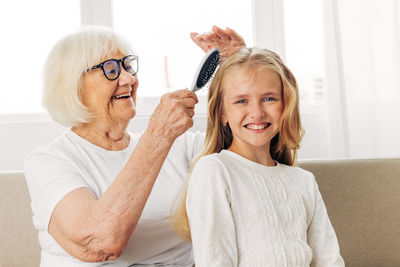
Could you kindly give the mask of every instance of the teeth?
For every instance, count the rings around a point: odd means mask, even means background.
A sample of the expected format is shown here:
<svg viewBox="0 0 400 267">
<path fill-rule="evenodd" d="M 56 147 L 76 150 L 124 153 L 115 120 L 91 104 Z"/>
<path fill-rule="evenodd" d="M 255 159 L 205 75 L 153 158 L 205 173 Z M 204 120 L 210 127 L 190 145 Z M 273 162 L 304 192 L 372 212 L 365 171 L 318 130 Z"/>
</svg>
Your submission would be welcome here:
<svg viewBox="0 0 400 267">
<path fill-rule="evenodd" d="M 131 96 L 130 93 L 125 93 L 127 94 L 122 94 L 113 96 L 112 99 L 117 99 L 125 97 L 130 97 Z"/>
<path fill-rule="evenodd" d="M 249 124 L 251 125 L 247 125 L 246 128 L 254 130 L 258 130 L 266 128 L 268 124 L 259 124 L 261 125 Z"/>
</svg>

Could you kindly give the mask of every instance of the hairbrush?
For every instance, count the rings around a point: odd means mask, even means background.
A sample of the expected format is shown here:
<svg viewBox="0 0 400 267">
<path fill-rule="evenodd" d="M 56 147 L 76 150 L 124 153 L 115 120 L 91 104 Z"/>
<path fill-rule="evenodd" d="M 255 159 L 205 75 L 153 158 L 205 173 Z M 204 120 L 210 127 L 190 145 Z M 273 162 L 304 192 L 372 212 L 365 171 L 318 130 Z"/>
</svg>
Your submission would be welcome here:
<svg viewBox="0 0 400 267">
<path fill-rule="evenodd" d="M 220 62 L 220 54 L 218 49 L 216 48 L 211 48 L 206 54 L 202 60 L 197 70 L 191 87 L 191 91 L 195 92 L 200 89 L 204 87 L 212 78 L 216 69 L 218 66 Z"/>
</svg>

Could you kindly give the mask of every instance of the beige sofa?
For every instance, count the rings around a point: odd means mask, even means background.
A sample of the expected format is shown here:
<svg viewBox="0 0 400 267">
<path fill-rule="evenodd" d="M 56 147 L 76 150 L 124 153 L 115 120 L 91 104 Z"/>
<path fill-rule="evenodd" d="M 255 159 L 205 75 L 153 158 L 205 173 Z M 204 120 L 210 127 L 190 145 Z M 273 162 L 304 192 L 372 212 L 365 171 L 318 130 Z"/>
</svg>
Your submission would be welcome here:
<svg viewBox="0 0 400 267">
<path fill-rule="evenodd" d="M 299 165 L 315 174 L 317 180 L 339 240 L 341 251 L 348 267 L 357 267 L 400 266 L 400 159 L 378 159 L 376 160 L 340 160 L 318 161 L 303 161 Z M 0 230 L 0 267 L 31 266 L 39 266 L 40 256 L 40 250 L 37 239 L 37 233 L 33 227 L 31 217 L 30 201 L 24 177 L 22 172 L 0 172 Z"/>
</svg>

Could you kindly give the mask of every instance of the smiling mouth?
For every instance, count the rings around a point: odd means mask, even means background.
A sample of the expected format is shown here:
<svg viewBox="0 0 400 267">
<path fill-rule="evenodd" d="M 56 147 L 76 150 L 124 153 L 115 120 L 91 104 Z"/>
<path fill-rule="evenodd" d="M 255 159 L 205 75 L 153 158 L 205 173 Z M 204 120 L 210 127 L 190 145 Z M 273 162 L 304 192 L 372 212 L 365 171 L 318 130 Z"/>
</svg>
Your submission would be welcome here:
<svg viewBox="0 0 400 267">
<path fill-rule="evenodd" d="M 112 99 L 126 99 L 131 97 L 131 94 L 129 93 L 125 93 L 127 94 L 121 94 L 112 96 L 111 100 Z"/>
<path fill-rule="evenodd" d="M 248 124 L 244 126 L 246 128 L 252 130 L 262 130 L 267 128 L 272 124 L 270 123 L 263 123 L 261 124 Z"/>
</svg>

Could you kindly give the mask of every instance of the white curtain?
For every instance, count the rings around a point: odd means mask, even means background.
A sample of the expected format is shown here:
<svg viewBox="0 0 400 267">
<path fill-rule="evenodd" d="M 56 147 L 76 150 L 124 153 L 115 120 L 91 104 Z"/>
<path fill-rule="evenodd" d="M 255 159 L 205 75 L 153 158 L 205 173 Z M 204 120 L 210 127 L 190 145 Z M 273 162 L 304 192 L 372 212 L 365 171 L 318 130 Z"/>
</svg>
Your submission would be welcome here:
<svg viewBox="0 0 400 267">
<path fill-rule="evenodd" d="M 400 1 L 396 0 L 326 0 L 324 5 L 326 69 L 327 107 L 330 156 L 335 157 L 367 158 L 376 157 L 400 157 Z"/>
</svg>

